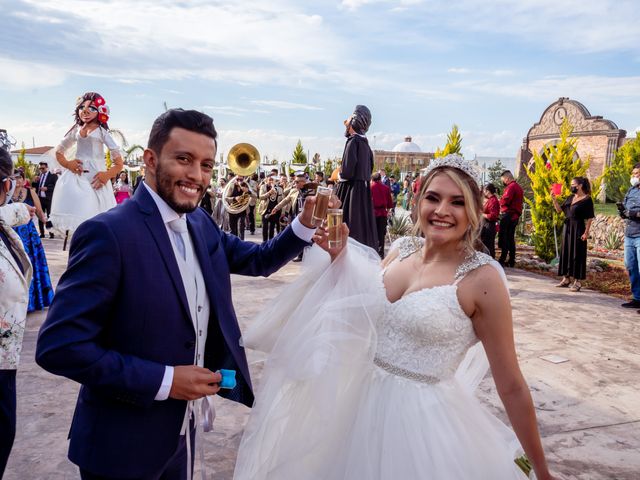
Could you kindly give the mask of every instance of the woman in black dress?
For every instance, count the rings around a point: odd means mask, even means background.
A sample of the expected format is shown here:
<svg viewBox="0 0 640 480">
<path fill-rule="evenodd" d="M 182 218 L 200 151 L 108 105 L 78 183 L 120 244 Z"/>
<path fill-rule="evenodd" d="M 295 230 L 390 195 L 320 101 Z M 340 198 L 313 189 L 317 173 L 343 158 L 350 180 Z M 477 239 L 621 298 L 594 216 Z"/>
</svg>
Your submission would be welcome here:
<svg viewBox="0 0 640 480">
<path fill-rule="evenodd" d="M 594 206 L 591 196 L 591 190 L 589 180 L 584 177 L 576 177 L 572 179 L 570 189 L 572 194 L 560 206 L 554 194 L 551 195 L 556 212 L 565 214 L 565 222 L 563 232 L 563 241 L 558 270 L 558 274 L 564 277 L 557 287 L 568 287 L 571 283 L 571 290 L 578 292 L 581 288 L 581 280 L 586 279 L 587 240 L 594 215 Z M 574 280 L 572 285 L 571 278 Z"/>
<path fill-rule="evenodd" d="M 345 133 L 347 139 L 343 155 L 339 182 L 335 193 L 342 203 L 343 219 L 349 228 L 349 236 L 361 243 L 375 249 L 378 245 L 376 225 L 371 194 L 370 181 L 374 160 L 373 154 L 370 148 L 365 134 L 371 123 L 371 114 L 368 108 L 362 105 L 357 105 L 354 112 L 344 123 L 346 128 Z"/>
</svg>

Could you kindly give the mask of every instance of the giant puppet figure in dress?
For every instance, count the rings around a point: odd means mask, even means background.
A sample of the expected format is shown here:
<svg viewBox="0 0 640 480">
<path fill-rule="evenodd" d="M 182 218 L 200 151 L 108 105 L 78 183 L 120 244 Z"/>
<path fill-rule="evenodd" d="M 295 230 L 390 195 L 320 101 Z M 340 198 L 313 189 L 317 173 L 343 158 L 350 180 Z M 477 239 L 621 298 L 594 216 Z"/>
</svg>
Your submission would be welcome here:
<svg viewBox="0 0 640 480">
<path fill-rule="evenodd" d="M 108 125 L 109 111 L 104 99 L 99 93 L 88 92 L 78 99 L 75 112 L 75 124 L 67 133 L 55 150 L 56 160 L 65 170 L 59 178 L 53 195 L 50 219 L 57 230 L 72 232 L 84 221 L 115 206 L 116 202 L 110 181 L 123 167 L 123 160 L 118 146 L 110 134 Z M 105 145 L 109 149 L 113 165 L 107 168 L 104 150 Z M 72 155 L 74 144 L 77 148 Z"/>
</svg>

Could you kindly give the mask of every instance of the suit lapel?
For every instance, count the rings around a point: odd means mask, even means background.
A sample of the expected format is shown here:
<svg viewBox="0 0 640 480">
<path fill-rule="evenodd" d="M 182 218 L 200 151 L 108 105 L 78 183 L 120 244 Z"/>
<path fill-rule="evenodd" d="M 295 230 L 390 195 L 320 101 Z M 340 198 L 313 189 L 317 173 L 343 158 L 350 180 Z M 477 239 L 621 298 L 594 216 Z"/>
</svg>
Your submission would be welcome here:
<svg viewBox="0 0 640 480">
<path fill-rule="evenodd" d="M 136 199 L 141 210 L 145 215 L 145 223 L 151 234 L 160 252 L 162 260 L 168 272 L 175 289 L 187 319 L 191 322 L 191 317 L 182 278 L 165 225 L 154 201 L 146 190 L 142 187 L 139 194 L 136 195 Z"/>
</svg>

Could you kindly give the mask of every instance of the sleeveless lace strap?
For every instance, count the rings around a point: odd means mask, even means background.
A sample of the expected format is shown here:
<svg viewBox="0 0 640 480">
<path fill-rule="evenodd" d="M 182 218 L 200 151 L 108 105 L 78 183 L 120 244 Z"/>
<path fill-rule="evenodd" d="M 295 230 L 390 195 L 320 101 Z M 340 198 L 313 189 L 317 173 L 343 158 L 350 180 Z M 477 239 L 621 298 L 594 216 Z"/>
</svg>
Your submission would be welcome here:
<svg viewBox="0 0 640 480">
<path fill-rule="evenodd" d="M 424 239 L 420 237 L 412 236 L 405 236 L 397 239 L 392 243 L 389 250 L 391 251 L 397 248 L 398 252 L 398 258 L 400 262 L 417 251 L 423 247 L 424 243 Z"/>
<path fill-rule="evenodd" d="M 397 239 L 390 245 L 389 251 L 398 250 L 398 256 L 383 268 L 381 272 L 383 278 L 387 270 L 394 262 L 403 260 L 419 250 L 424 244 L 424 238 L 413 236 L 405 236 Z"/>
<path fill-rule="evenodd" d="M 493 260 L 490 256 L 481 252 L 476 251 L 471 255 L 456 269 L 455 278 L 453 285 L 457 285 L 468 273 L 484 265 L 490 264 Z"/>
</svg>

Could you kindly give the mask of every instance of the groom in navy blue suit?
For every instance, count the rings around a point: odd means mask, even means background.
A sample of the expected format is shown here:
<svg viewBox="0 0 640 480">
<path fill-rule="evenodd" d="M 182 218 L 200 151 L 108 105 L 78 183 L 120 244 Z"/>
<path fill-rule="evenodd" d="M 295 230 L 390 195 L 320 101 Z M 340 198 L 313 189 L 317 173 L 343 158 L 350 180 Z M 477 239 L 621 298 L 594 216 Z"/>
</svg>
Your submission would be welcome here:
<svg viewBox="0 0 640 480">
<path fill-rule="evenodd" d="M 254 398 L 245 353 L 239 344 L 240 332 L 232 303 L 230 273 L 267 276 L 298 255 L 314 236 L 311 218 L 313 199 L 287 230 L 260 246 L 224 233 L 198 205 L 210 181 L 217 147 L 215 129 L 211 118 L 199 112 L 178 109 L 166 111 L 154 123 L 144 155 L 147 176 L 132 200 L 83 223 L 73 235 L 67 269 L 61 278 L 52 304 L 38 337 L 36 362 L 48 371 L 82 383 L 71 427 L 69 458 L 78 465 L 83 479 L 120 479 L 169 480 L 187 478 L 187 433 L 192 436 L 194 421 L 190 419 L 191 401 L 216 393 L 251 407 Z M 237 385 L 233 390 L 219 390 L 220 375 L 214 372 L 222 368 L 237 370 Z"/>
</svg>

